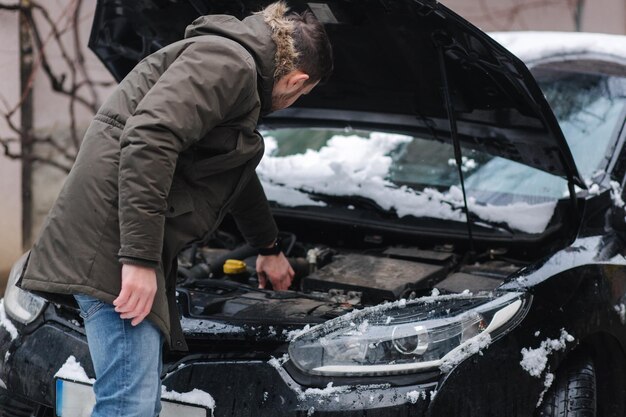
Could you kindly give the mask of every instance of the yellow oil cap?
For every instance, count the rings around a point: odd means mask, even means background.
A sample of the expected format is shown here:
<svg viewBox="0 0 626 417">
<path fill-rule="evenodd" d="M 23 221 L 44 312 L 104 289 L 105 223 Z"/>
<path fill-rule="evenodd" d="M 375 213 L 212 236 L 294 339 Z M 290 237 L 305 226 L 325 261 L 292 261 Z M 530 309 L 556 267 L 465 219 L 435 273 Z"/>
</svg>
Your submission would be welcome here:
<svg viewBox="0 0 626 417">
<path fill-rule="evenodd" d="M 240 260 L 233 259 L 229 259 L 224 262 L 223 268 L 223 272 L 228 275 L 240 274 L 246 272 L 247 268 L 246 263 Z"/>
</svg>

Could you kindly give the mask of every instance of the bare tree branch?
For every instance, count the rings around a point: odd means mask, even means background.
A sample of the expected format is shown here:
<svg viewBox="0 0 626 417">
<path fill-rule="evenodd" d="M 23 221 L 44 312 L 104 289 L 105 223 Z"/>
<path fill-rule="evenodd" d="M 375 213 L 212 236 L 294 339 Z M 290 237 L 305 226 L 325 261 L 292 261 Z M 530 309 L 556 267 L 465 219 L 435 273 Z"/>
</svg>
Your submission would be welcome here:
<svg viewBox="0 0 626 417">
<path fill-rule="evenodd" d="M 0 145 L 6 157 L 45 164 L 68 173 L 78 151 L 81 133 L 78 124 L 77 105 L 83 107 L 94 114 L 97 110 L 100 101 L 97 88 L 113 85 L 110 81 L 93 80 L 86 67 L 80 30 L 81 14 L 83 0 L 71 0 L 60 12 L 56 18 L 51 17 L 50 8 L 43 7 L 45 3 L 33 1 L 26 7 L 20 3 L 10 4 L 0 2 L 0 11 L 4 10 L 21 14 L 26 19 L 34 44 L 35 60 L 28 81 L 16 103 L 11 104 L 0 94 L 0 99 L 6 110 L 0 114 L 15 137 L 0 137 Z M 46 135 L 23 131 L 12 119 L 21 108 L 26 98 L 32 89 L 35 78 L 39 73 L 40 68 L 53 91 L 68 98 L 69 140 L 70 145 L 50 134 Z M 14 150 L 15 144 L 20 142 L 18 138 L 24 138 L 34 145 L 38 145 L 37 150 L 31 155 L 22 155 Z M 61 60 L 59 64 L 50 61 L 47 51 L 51 45 L 59 51 Z M 69 38 L 74 53 L 70 54 L 65 42 Z M 48 157 L 44 157 L 41 146 L 50 150 Z"/>
</svg>

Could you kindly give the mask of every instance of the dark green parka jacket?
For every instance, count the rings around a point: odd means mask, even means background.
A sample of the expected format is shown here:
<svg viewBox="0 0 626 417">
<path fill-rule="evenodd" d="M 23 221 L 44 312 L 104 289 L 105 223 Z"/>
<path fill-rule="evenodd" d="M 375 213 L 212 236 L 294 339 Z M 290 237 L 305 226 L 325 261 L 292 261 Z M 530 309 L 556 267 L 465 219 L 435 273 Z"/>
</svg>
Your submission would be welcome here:
<svg viewBox="0 0 626 417">
<path fill-rule="evenodd" d="M 155 266 L 157 270 L 158 289 L 149 318 L 161 329 L 173 349 L 186 350 L 175 301 L 176 256 L 185 245 L 201 239 L 216 228 L 227 212 L 231 212 L 248 243 L 257 247 L 270 244 L 276 237 L 277 231 L 262 188 L 254 170 L 263 155 L 263 139 L 255 129 L 260 115 L 270 111 L 274 74 L 293 64 L 296 58 L 284 4 L 279 3 L 241 21 L 231 16 L 219 15 L 201 17 L 188 27 L 184 39 L 160 50 L 141 61 L 126 77 L 99 110 L 87 131 L 77 159 L 31 253 L 19 285 L 24 289 L 53 294 L 88 294 L 111 304 L 121 290 L 121 265 L 125 263 Z"/>
</svg>

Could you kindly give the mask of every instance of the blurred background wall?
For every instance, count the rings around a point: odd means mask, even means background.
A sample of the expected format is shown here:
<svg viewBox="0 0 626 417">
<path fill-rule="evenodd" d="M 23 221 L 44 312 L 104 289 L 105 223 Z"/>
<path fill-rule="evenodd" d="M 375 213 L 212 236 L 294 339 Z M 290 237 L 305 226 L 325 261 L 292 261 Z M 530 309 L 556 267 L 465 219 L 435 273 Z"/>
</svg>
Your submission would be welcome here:
<svg viewBox="0 0 626 417">
<path fill-rule="evenodd" d="M 0 145 L 0 289 L 1 294 L 11 265 L 33 241 L 67 174 L 81 138 L 96 108 L 115 83 L 99 61 L 86 47 L 90 31 L 96 0 L 0 0 Z M 21 142 L 33 141 L 31 158 L 8 157 L 6 152 L 16 156 L 22 152 Z M 22 184 L 31 191 L 23 197 Z M 29 11 L 20 17 L 19 6 Z M 25 167 L 28 172 L 23 181 Z"/>
<path fill-rule="evenodd" d="M 20 175 L 21 163 L 0 155 L 0 195 L 2 199 L 0 203 L 0 278 L 6 275 L 11 264 L 21 253 L 21 222 Z M 19 100 L 19 75 L 18 19 L 16 13 L 0 12 L 0 37 L 2 41 L 0 45 L 0 92 L 7 102 L 14 103 Z M 11 135 L 4 120 L 0 119 L 0 136 Z M 1 107 L 5 106 L 0 102 Z"/>
<path fill-rule="evenodd" d="M 77 148 L 76 144 L 90 120 L 93 111 L 112 88 L 112 79 L 97 59 L 86 47 L 96 0 L 39 0 L 38 4 L 30 0 L 0 0 L 0 138 L 11 140 L 8 144 L 11 153 L 20 153 L 20 134 L 26 133 L 44 140 L 34 146 L 34 155 L 48 163 L 39 161 L 25 162 L 8 157 L 0 150 L 0 293 L 10 265 L 34 239 L 48 210 L 58 193 Z M 536 30 L 578 31 L 626 34 L 626 0 L 445 0 L 443 3 L 485 31 Z M 30 52 L 20 54 L 20 20 L 16 8 L 19 4 L 30 9 L 39 34 L 39 44 L 30 28 Z M 25 163 L 30 173 L 30 196 L 22 197 L 22 171 Z M 29 102 L 28 111 L 30 118 L 21 119 L 19 104 L 24 101 Z M 78 87 L 78 96 L 90 105 L 84 105 L 66 93 L 73 87 Z M 5 116 L 13 110 L 10 120 L 18 131 L 9 127 Z M 53 91 L 54 79 L 66 92 Z M 30 102 L 23 92 L 29 88 L 32 93 Z M 22 129 L 21 121 L 26 120 L 26 126 Z M 44 63 L 51 69 L 47 73 Z"/>
<path fill-rule="evenodd" d="M 541 31 L 572 31 L 593 32 L 615 34 L 626 34 L 626 1 L 621 0 L 454 0 L 442 0 L 441 2 L 483 30 L 488 31 L 536 30 Z"/>
</svg>

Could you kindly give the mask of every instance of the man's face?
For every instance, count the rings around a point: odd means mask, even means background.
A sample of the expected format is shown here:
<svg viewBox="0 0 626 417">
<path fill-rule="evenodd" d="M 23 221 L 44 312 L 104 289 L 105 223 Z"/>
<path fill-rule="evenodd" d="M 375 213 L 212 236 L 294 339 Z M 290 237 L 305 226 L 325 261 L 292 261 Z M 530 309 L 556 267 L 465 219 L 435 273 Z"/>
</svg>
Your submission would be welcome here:
<svg viewBox="0 0 626 417">
<path fill-rule="evenodd" d="M 309 82 L 309 76 L 298 69 L 287 74 L 277 81 L 274 85 L 272 93 L 272 111 L 280 110 L 291 106 L 301 95 L 308 94 L 319 82 Z"/>
</svg>

